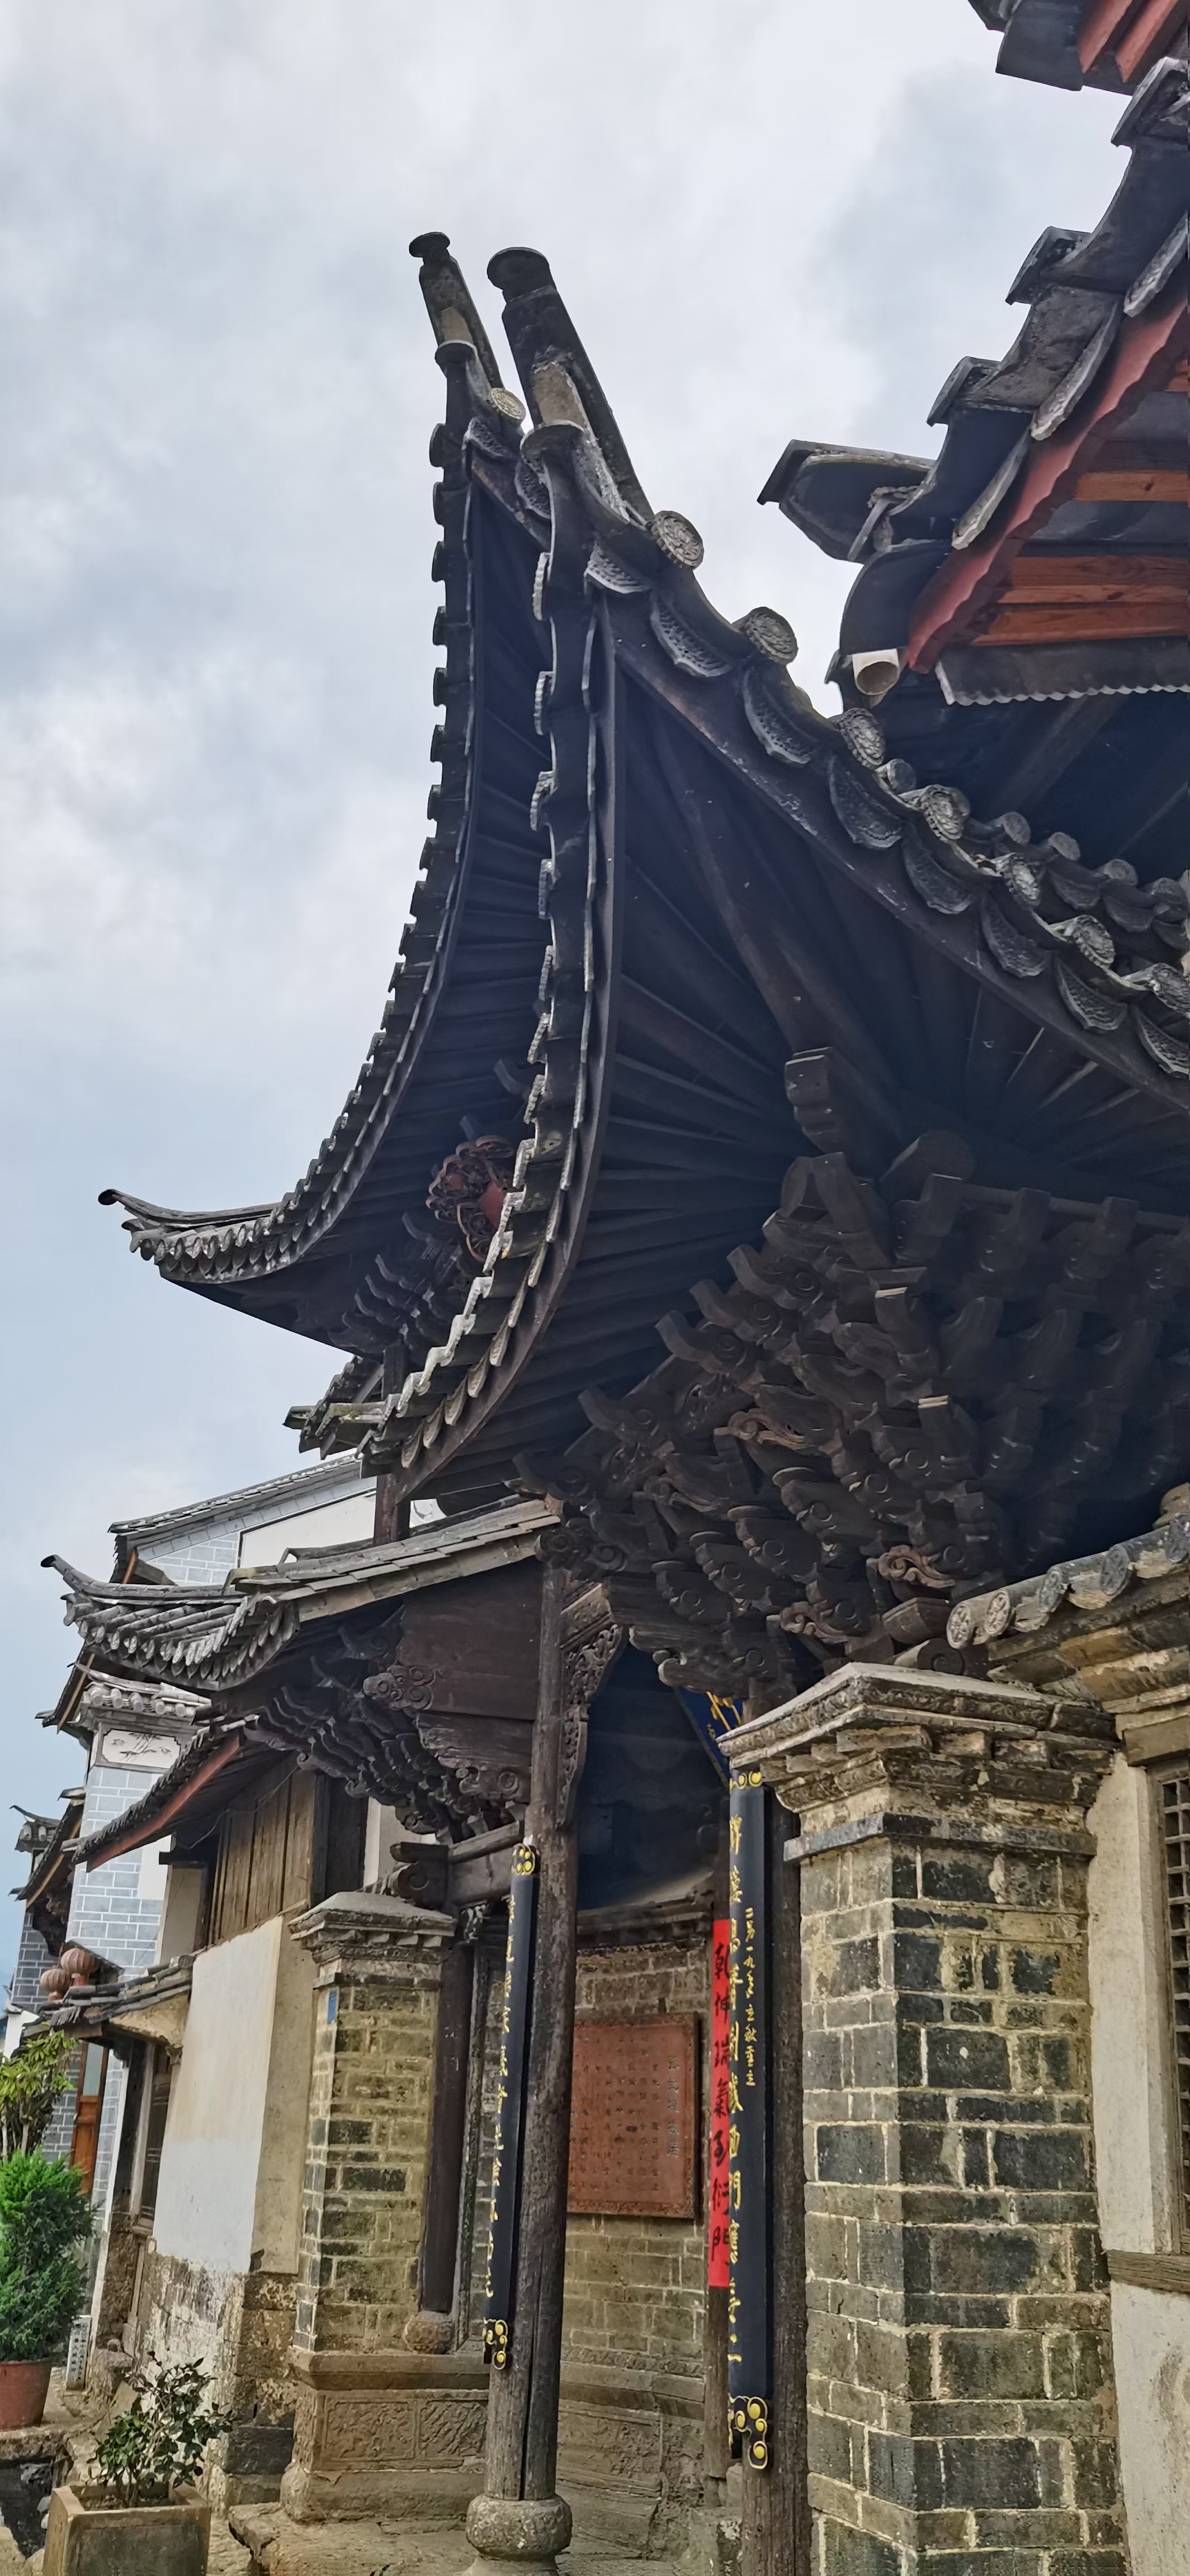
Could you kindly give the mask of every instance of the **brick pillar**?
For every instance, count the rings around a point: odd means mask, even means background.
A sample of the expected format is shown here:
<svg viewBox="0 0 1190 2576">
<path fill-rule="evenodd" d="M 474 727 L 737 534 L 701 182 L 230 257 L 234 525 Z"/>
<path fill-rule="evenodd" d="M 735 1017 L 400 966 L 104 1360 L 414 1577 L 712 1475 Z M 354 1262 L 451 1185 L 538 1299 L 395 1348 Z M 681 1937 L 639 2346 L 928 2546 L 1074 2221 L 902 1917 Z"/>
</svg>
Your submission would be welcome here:
<svg viewBox="0 0 1190 2576">
<path fill-rule="evenodd" d="M 1099 2243 L 1092 2160 L 1087 1969 L 1087 1810 L 1110 1758 L 1110 1724 L 1089 1709 L 1059 1711 L 1027 1691 L 906 1668 L 846 1666 L 797 1701 L 741 1731 L 739 1757 L 760 1768 L 794 1818 L 790 1854 L 802 1864 L 810 2484 L 818 2576 L 1127 2576 L 1116 2447 L 1107 2283 Z"/>
<path fill-rule="evenodd" d="M 410 2352 L 402 2338 L 416 2305 L 442 1959 L 454 1935 L 453 1917 L 365 1890 L 332 1896 L 291 1927 L 317 1961 L 314 2047 L 298 2290 L 291 2361 L 302 2387 L 295 2414 L 294 2460 L 282 2486 L 282 2502 L 299 2520 L 381 2512 L 462 2518 L 484 2436 L 486 2390 L 482 2367 L 457 2355 Z"/>
</svg>

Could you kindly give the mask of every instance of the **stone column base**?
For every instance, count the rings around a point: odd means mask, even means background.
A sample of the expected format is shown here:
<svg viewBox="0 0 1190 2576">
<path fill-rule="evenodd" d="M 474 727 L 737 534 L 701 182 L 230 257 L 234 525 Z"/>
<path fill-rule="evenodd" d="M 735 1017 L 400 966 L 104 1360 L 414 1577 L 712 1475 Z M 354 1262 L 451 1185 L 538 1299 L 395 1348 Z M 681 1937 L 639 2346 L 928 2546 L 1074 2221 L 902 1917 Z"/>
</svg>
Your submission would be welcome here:
<svg viewBox="0 0 1190 2576">
<path fill-rule="evenodd" d="M 392 2352 L 293 2355 L 303 2383 L 297 2402 L 293 2459 L 281 2486 L 281 2505 L 295 2522 L 382 2517 L 458 2527 L 482 2474 L 488 2375 L 479 2359 Z"/>
<path fill-rule="evenodd" d="M 467 2536 L 477 2553 L 470 2576 L 516 2576 L 516 2571 L 528 2566 L 544 2571 L 544 2576 L 557 2576 L 557 2553 L 569 2547 L 573 2522 L 569 2505 L 559 2496 L 542 2500 L 515 2500 L 482 2495 L 471 2500 L 466 2519 Z"/>
</svg>

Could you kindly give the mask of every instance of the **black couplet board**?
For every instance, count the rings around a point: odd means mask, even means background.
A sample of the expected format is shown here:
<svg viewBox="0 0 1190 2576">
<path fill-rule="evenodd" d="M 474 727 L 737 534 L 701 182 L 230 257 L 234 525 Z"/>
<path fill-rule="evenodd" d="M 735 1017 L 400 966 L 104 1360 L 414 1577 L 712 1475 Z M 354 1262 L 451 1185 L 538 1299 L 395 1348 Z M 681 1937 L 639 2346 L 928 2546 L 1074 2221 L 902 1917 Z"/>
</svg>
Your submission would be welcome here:
<svg viewBox="0 0 1190 2576">
<path fill-rule="evenodd" d="M 537 1898 L 537 1854 L 530 1844 L 518 1845 L 512 1863 L 492 2173 L 492 2194 L 485 2283 L 484 2359 L 501 2368 L 508 2360 L 513 2321 L 514 2289 L 520 2195 L 521 2144 L 527 2063 L 527 2041 Z"/>
<path fill-rule="evenodd" d="M 768 1873 L 766 1794 L 759 1772 L 745 1768 L 733 1774 L 730 1809 L 728 2006 L 729 2088 L 729 2222 L 728 2369 L 729 2421 L 733 2440 L 754 2469 L 768 2467 L 771 2381 L 769 2122 Z"/>
</svg>

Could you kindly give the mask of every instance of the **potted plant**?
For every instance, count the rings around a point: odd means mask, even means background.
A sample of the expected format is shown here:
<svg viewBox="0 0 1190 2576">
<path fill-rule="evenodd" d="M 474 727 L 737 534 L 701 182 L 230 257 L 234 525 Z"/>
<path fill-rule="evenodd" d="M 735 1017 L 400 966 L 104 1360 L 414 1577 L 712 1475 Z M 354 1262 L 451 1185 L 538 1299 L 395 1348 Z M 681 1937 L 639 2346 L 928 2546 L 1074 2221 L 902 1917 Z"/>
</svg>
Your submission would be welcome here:
<svg viewBox="0 0 1190 2576">
<path fill-rule="evenodd" d="M 79 2172 L 62 2162 L 50 2162 L 39 2152 L 17 2152 L 0 2164 L 0 2427 L 35 2426 L 42 2420 L 53 2360 L 60 2354 L 83 2296 L 84 2276 L 76 2249 L 90 2234 L 91 2218 Z"/>
<path fill-rule="evenodd" d="M 77 2036 L 72 2031 L 43 2030 L 28 2034 L 12 2058 L 0 2060 L 0 2159 L 5 2161 L 16 2152 L 28 2153 L 40 2144 L 59 2096 L 70 2089 L 75 2079 Z"/>
<path fill-rule="evenodd" d="M 206 2445 L 227 2429 L 230 2419 L 208 2404 L 208 2373 L 196 2362 L 166 2367 L 154 2362 L 150 2370 L 131 2370 L 127 2376 L 134 2392 L 131 2404 L 116 2417 L 95 2451 L 93 2483 L 57 2487 L 51 2495 L 43 2576 L 204 2576 L 209 2550 L 210 2508 L 188 2489 L 200 2467 Z"/>
</svg>

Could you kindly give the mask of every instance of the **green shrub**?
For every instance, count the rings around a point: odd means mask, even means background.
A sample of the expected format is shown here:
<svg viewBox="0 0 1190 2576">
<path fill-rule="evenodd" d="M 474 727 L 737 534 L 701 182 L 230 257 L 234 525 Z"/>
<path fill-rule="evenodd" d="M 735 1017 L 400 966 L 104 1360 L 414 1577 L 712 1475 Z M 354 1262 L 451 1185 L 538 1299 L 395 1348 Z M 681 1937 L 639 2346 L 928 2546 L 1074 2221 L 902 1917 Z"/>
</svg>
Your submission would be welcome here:
<svg viewBox="0 0 1190 2576">
<path fill-rule="evenodd" d="M 69 2031 L 45 2030 L 28 2035 L 12 2058 L 0 2062 L 0 2160 L 6 2160 L 16 2153 L 28 2154 L 37 2147 L 48 2126 L 57 2098 L 72 2086 L 78 2045 L 77 2037 Z"/>
<path fill-rule="evenodd" d="M 52 2359 L 61 2349 L 84 2295 L 84 2270 L 76 2249 L 90 2234 L 92 2221 L 79 2171 L 63 2162 L 50 2162 L 38 2152 L 17 2152 L 0 2165 L 0 2360 L 17 2361 Z"/>
<path fill-rule="evenodd" d="M 111 2505 L 143 2506 L 167 2504 L 174 2489 L 195 2479 L 206 2445 L 228 2429 L 231 2419 L 207 2403 L 209 2375 L 197 2361 L 168 2368 L 154 2361 L 152 2370 L 131 2370 L 127 2376 L 136 2393 L 128 2410 L 116 2416 L 95 2452 L 95 2477 Z"/>
</svg>

